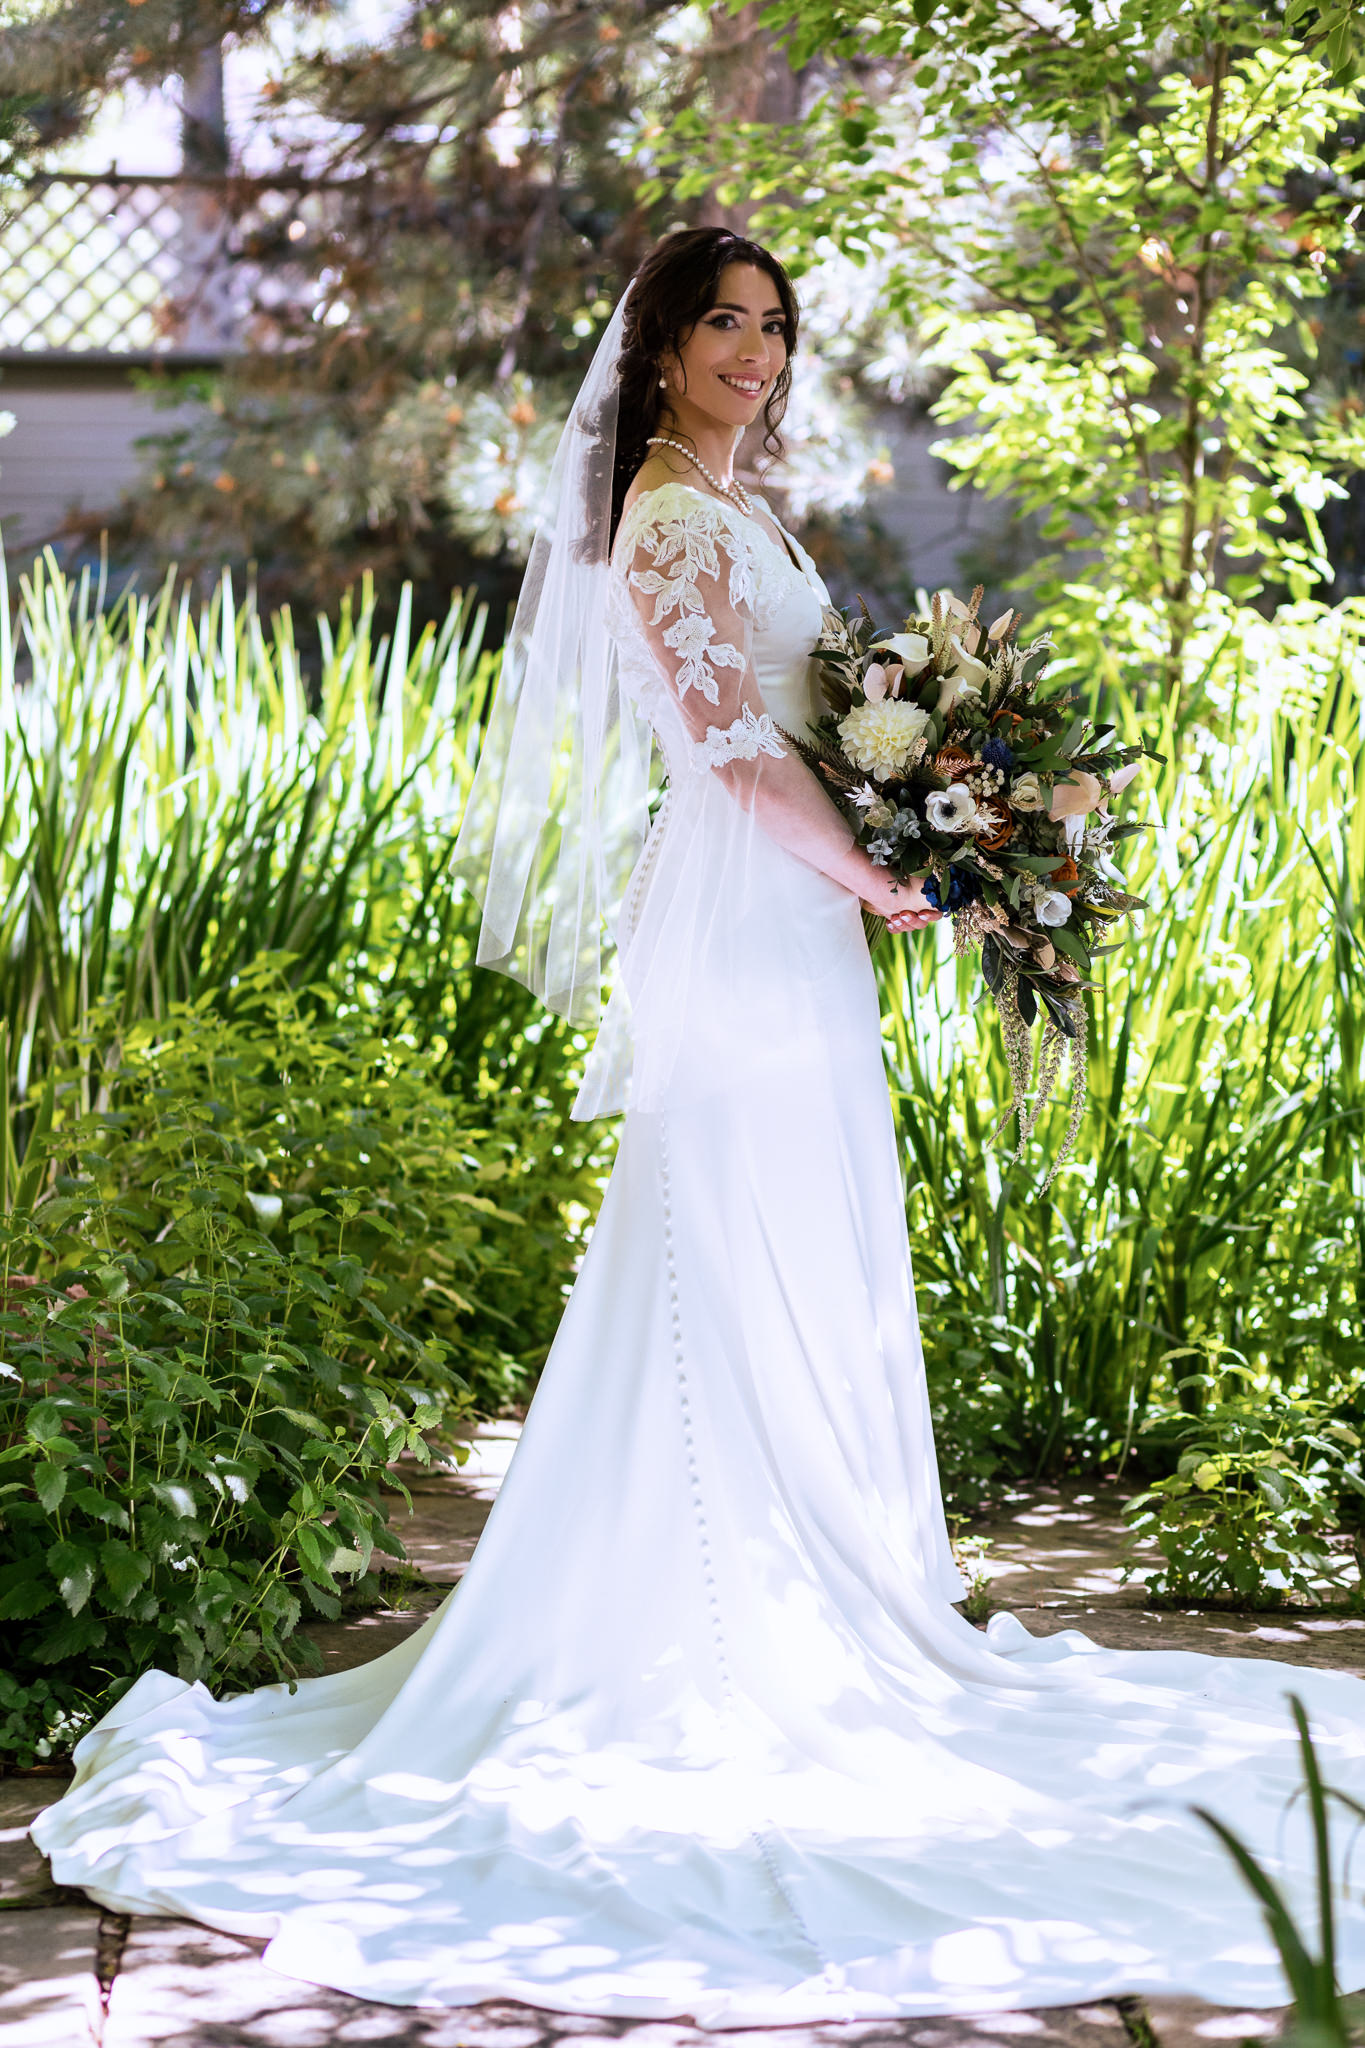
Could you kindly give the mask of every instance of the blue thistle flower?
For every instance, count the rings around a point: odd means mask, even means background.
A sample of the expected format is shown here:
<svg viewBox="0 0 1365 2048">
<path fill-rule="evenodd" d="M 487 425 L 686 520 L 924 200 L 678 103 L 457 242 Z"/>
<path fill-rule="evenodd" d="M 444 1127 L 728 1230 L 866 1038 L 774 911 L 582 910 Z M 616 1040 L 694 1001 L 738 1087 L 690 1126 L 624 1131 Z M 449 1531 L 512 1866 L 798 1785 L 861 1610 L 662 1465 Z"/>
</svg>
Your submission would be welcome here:
<svg viewBox="0 0 1365 2048">
<path fill-rule="evenodd" d="M 949 868 L 947 876 L 947 895 L 944 901 L 938 878 L 931 872 L 922 883 L 925 898 L 933 908 L 951 914 L 980 899 L 982 892 L 981 883 L 975 875 L 954 866 Z"/>
<path fill-rule="evenodd" d="M 1013 767 L 1015 758 L 1011 749 L 1003 739 L 993 737 L 985 742 L 981 749 L 981 757 L 984 763 L 1007 774 Z"/>
</svg>

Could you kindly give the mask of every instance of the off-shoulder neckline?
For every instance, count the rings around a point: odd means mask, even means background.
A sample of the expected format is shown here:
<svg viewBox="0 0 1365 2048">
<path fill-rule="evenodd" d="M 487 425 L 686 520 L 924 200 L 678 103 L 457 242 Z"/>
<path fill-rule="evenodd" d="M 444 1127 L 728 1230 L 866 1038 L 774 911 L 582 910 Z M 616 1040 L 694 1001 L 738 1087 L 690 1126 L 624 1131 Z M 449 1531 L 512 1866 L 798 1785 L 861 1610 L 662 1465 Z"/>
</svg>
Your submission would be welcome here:
<svg viewBox="0 0 1365 2048">
<path fill-rule="evenodd" d="M 617 535 L 639 507 L 651 499 L 667 492 L 682 490 L 756 528 L 760 535 L 784 557 L 792 568 L 808 582 L 810 576 L 793 551 L 797 545 L 760 493 L 750 492 L 748 496 L 763 507 L 782 539 L 776 544 L 760 521 L 729 501 L 692 483 L 679 478 L 645 489 L 623 512 Z"/>
</svg>

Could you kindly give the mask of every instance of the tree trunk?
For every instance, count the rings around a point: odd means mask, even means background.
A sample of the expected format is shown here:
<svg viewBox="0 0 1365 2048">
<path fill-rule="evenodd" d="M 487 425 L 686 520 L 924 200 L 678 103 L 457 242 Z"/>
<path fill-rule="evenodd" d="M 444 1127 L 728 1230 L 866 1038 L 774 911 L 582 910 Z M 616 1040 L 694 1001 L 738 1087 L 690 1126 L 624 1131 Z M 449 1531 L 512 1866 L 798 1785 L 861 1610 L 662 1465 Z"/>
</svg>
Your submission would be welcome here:
<svg viewBox="0 0 1365 2048">
<path fill-rule="evenodd" d="M 222 184 L 231 166 L 221 48 L 215 44 L 202 47 L 182 77 L 181 130 L 182 168 L 187 180 L 181 199 L 181 274 L 175 310 L 177 345 L 184 350 L 217 355 L 235 344 L 238 324 L 232 300 L 227 252 L 228 213 Z"/>
<path fill-rule="evenodd" d="M 710 15 L 710 34 L 705 61 L 715 100 L 718 126 L 722 131 L 742 123 L 784 125 L 796 122 L 802 110 L 802 87 L 807 71 L 794 72 L 781 48 L 760 21 L 761 7 L 752 1 L 737 14 L 715 7 Z M 710 193 L 703 205 L 700 224 L 722 226 L 738 234 L 746 234 L 755 203 L 739 196 L 727 205 Z"/>
</svg>

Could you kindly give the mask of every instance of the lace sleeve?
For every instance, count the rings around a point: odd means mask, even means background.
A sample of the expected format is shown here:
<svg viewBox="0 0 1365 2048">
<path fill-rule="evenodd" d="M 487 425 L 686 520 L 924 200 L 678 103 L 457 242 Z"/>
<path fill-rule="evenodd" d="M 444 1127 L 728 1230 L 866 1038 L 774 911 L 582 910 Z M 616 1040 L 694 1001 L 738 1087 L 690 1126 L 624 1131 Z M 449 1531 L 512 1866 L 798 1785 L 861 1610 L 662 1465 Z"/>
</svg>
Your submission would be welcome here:
<svg viewBox="0 0 1365 2048">
<path fill-rule="evenodd" d="M 692 772 L 714 774 L 772 838 L 860 895 L 870 890 L 871 862 L 855 845 L 852 832 L 810 770 L 786 744 L 763 702 L 751 660 L 757 592 L 754 557 L 739 518 L 705 493 L 667 485 L 637 502 L 630 528 L 621 536 L 623 574 L 633 620 L 632 639 L 645 642 L 652 665 L 682 726 Z"/>
<path fill-rule="evenodd" d="M 753 626 L 754 572 L 748 549 L 720 506 L 695 492 L 665 490 L 652 495 L 649 516 L 636 530 L 625 573 L 638 620 L 656 665 L 676 702 L 691 745 L 691 764 L 700 769 L 723 767 L 733 761 L 783 757 L 787 751 L 758 693 L 750 662 Z"/>
</svg>

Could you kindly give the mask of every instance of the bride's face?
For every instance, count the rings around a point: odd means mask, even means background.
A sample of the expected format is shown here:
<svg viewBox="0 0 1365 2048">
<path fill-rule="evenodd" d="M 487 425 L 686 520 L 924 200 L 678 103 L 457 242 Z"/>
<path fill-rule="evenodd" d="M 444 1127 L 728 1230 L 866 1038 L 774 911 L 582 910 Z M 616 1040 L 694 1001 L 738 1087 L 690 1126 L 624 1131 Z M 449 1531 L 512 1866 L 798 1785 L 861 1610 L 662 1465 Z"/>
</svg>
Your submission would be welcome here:
<svg viewBox="0 0 1365 2048">
<path fill-rule="evenodd" d="M 745 263 L 731 263 L 721 272 L 715 303 L 680 345 L 675 361 L 664 365 L 668 386 L 667 405 L 680 424 L 685 425 L 689 415 L 701 414 L 706 423 L 741 431 L 756 418 L 786 362 L 785 319 L 773 281 L 764 270 Z"/>
</svg>

